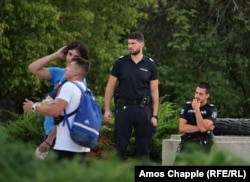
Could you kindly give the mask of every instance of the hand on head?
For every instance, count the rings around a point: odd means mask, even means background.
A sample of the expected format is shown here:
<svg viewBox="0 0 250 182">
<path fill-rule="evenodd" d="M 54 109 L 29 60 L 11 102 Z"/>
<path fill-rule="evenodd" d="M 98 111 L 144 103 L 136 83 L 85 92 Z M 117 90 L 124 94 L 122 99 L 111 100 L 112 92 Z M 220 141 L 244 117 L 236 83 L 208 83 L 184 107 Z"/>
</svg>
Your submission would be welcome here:
<svg viewBox="0 0 250 182">
<path fill-rule="evenodd" d="M 62 47 L 56 51 L 57 56 L 60 60 L 61 59 L 65 60 L 66 58 L 66 50 L 65 50 L 67 46 L 64 46 Z"/>
</svg>

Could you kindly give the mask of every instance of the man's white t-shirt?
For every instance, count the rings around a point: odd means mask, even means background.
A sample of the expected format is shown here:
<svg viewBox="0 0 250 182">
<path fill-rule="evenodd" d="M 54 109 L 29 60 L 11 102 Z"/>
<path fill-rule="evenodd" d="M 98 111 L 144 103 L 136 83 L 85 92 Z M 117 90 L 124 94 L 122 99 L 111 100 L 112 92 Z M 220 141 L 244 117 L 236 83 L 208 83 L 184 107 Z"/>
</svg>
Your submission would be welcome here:
<svg viewBox="0 0 250 182">
<path fill-rule="evenodd" d="M 56 138 L 54 149 L 59 150 L 74 152 L 90 152 L 90 148 L 83 147 L 75 143 L 74 142 L 70 137 L 69 131 L 66 121 L 64 125 L 63 126 L 63 121 L 57 125 L 57 129 Z M 81 96 L 81 90 L 74 84 L 70 82 L 65 82 L 67 83 L 63 84 L 60 90 L 56 99 L 61 99 L 65 100 L 68 104 L 65 110 L 66 110 L 67 115 L 68 114 L 76 110 L 79 105 Z M 68 116 L 68 120 L 71 127 L 75 116 L 75 114 L 69 117 Z M 82 82 L 78 81 L 74 81 L 78 83 L 78 85 L 82 86 L 83 90 L 86 90 L 86 86 Z M 63 111 L 60 115 L 64 115 Z"/>
</svg>

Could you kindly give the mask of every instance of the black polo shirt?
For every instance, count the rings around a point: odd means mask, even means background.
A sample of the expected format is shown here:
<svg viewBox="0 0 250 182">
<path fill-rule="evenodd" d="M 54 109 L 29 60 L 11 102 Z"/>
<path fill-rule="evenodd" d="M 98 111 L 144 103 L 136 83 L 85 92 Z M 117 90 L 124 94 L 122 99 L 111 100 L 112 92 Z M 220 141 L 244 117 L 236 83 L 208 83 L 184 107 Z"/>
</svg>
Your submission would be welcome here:
<svg viewBox="0 0 250 182">
<path fill-rule="evenodd" d="M 180 114 L 180 118 L 186 119 L 187 120 L 187 124 L 193 125 L 197 125 L 195 114 L 195 113 L 192 107 L 191 101 L 187 101 L 182 108 Z M 217 107 L 216 109 L 215 105 L 207 103 L 207 104 L 203 105 L 205 106 L 200 107 L 200 111 L 203 119 L 208 119 L 212 121 L 214 123 L 217 117 Z M 189 133 L 193 136 L 198 137 L 204 135 L 200 132 L 197 132 L 193 133 Z"/>
<path fill-rule="evenodd" d="M 133 60 L 132 60 L 130 55 L 126 55 L 121 57 L 117 60 L 114 63 L 111 71 L 111 75 L 118 78 L 118 98 L 126 100 L 138 100 L 142 98 L 143 96 L 147 96 L 151 95 L 150 92 L 150 81 L 159 79 L 158 78 L 158 72 L 157 67 L 154 61 L 150 58 L 146 56 L 143 56 L 142 60 L 136 64 Z"/>
</svg>

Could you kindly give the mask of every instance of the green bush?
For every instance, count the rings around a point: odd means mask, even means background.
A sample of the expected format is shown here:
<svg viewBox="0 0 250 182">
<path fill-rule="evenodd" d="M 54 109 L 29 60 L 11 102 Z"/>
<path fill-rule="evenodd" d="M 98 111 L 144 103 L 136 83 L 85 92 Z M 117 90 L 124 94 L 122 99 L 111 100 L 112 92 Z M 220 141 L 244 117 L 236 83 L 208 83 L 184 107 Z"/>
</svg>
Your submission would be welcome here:
<svg viewBox="0 0 250 182">
<path fill-rule="evenodd" d="M 56 181 L 66 182 L 71 181 L 92 181 L 90 182 L 99 181 L 107 181 L 111 182 L 114 181 L 126 182 L 134 180 L 134 166 L 142 164 L 141 162 L 137 161 L 132 161 L 125 163 L 121 162 L 111 153 L 108 160 L 95 160 L 87 157 L 85 163 L 80 163 L 78 157 L 71 161 L 65 160 L 59 161 L 55 161 L 55 156 L 52 150 L 50 152 L 45 160 L 38 160 L 33 157 L 34 148 L 29 144 L 18 142 L 7 142 L 7 132 L 5 128 L 1 126 L 0 131 L 0 145 L 4 147 L 0 151 L 1 160 L 0 161 L 0 167 L 1 171 L 0 176 L 1 181 L 10 182 L 17 182 L 21 181 L 30 182 L 37 181 L 35 182 Z"/>
<path fill-rule="evenodd" d="M 131 160 L 128 162 L 122 162 L 116 158 L 112 152 L 108 154 L 105 159 L 99 160 L 87 157 L 84 162 L 80 163 L 79 157 L 71 161 L 66 160 L 58 161 L 55 160 L 55 154 L 51 151 L 45 160 L 39 160 L 34 158 L 33 155 L 34 149 L 32 145 L 28 143 L 16 142 L 8 142 L 7 138 L 8 134 L 6 128 L 0 126 L 0 145 L 3 146 L 0 151 L 1 160 L 0 161 L 0 167 L 1 171 L 0 176 L 0 180 L 6 182 L 19 182 L 23 181 L 28 182 L 39 182 L 56 181 L 65 182 L 72 181 L 76 182 L 81 181 L 89 181 L 93 182 L 97 181 L 110 182 L 125 182 L 134 181 L 134 166 L 145 165 L 149 165 L 153 166 L 156 164 L 150 163 L 145 163 L 141 161 Z M 182 161 L 177 165 L 199 166 L 203 165 L 212 166 L 225 165 L 223 166 L 236 165 L 248 165 L 250 164 L 228 153 L 219 150 L 215 150 L 209 155 L 205 155 L 201 153 L 195 152 L 191 154 L 183 154 Z"/>
<path fill-rule="evenodd" d="M 26 113 L 22 114 L 14 114 L 14 115 L 16 119 L 13 121 L 7 121 L 7 122 L 5 126 L 8 133 L 8 137 L 9 141 L 13 142 L 16 141 L 21 141 L 27 143 L 31 143 L 37 145 L 41 142 L 44 136 L 44 132 L 43 125 L 44 116 L 40 115 L 36 113 Z"/>
</svg>

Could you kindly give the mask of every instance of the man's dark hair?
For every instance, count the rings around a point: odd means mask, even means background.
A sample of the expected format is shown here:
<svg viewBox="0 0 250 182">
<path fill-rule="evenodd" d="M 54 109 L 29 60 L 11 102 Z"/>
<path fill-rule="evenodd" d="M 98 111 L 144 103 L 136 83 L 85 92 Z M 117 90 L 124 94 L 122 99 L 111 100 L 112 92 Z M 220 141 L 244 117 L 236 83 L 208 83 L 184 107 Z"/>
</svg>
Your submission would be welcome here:
<svg viewBox="0 0 250 182">
<path fill-rule="evenodd" d="M 206 89 L 206 93 L 209 94 L 210 92 L 210 85 L 206 82 L 200 82 L 198 86 L 199 88 Z"/>
<path fill-rule="evenodd" d="M 72 63 L 74 60 L 74 63 L 75 61 L 80 70 L 83 76 L 86 77 L 90 69 L 90 64 L 88 60 L 80 57 L 73 57 L 72 59 Z"/>
<path fill-rule="evenodd" d="M 144 37 L 143 33 L 142 33 L 138 31 L 134 31 L 136 32 L 132 32 L 128 37 L 128 39 L 133 39 L 137 40 L 141 42 L 144 42 Z"/>
<path fill-rule="evenodd" d="M 66 55 L 68 51 L 71 50 L 76 49 L 82 58 L 87 59 L 89 59 L 89 51 L 87 45 L 83 42 L 79 40 L 74 40 L 76 41 L 73 41 L 69 43 L 68 44 L 64 50 L 64 51 Z"/>
</svg>

